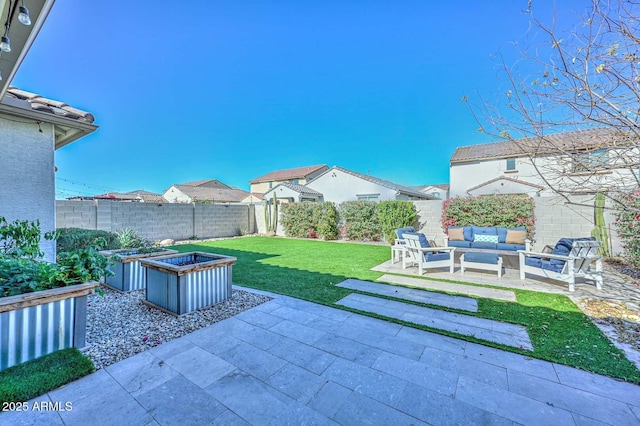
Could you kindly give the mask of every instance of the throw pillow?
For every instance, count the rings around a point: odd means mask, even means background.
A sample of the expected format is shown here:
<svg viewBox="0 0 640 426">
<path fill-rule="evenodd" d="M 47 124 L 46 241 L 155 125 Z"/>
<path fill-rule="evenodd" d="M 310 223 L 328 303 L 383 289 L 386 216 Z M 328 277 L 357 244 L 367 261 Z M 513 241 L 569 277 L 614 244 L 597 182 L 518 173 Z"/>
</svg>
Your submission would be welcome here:
<svg viewBox="0 0 640 426">
<path fill-rule="evenodd" d="M 477 235 L 474 235 L 474 242 L 485 242 L 497 244 L 498 242 L 498 235 L 479 234 L 475 234 Z"/>
<path fill-rule="evenodd" d="M 507 231 L 506 242 L 508 244 L 513 244 L 524 245 L 525 243 L 526 235 L 526 231 L 521 231 L 509 230 Z"/>
<path fill-rule="evenodd" d="M 449 240 L 452 241 L 464 241 L 464 235 L 463 228 L 449 228 L 448 231 Z"/>
</svg>

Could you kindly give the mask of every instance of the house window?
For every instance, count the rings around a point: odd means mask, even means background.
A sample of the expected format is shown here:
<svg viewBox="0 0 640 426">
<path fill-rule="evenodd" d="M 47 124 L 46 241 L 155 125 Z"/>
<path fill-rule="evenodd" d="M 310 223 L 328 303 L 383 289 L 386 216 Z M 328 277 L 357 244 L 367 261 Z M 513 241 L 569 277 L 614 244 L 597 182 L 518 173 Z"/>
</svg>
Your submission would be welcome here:
<svg viewBox="0 0 640 426">
<path fill-rule="evenodd" d="M 609 152 L 605 149 L 600 149 L 598 150 L 572 153 L 572 172 L 577 173 L 606 169 L 609 163 Z"/>
<path fill-rule="evenodd" d="M 294 179 L 293 182 L 293 184 L 299 184 L 299 179 Z"/>
<path fill-rule="evenodd" d="M 514 158 L 510 158 L 506 160 L 506 171 L 515 171 L 516 169 L 516 159 Z"/>
<path fill-rule="evenodd" d="M 273 182 L 269 182 L 269 189 L 272 189 L 273 185 Z"/>
<path fill-rule="evenodd" d="M 358 194 L 357 197 L 358 201 L 378 201 L 379 199 L 379 195 L 381 194 Z"/>
</svg>

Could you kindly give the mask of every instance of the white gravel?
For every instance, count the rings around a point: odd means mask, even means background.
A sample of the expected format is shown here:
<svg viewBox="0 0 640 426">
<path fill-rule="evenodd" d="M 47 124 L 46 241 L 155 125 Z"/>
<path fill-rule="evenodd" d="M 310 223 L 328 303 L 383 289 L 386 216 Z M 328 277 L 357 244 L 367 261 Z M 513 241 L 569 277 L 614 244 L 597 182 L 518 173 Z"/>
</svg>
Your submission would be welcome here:
<svg viewBox="0 0 640 426">
<path fill-rule="evenodd" d="M 232 299 L 222 302 L 211 307 L 178 317 L 166 313 L 143 304 L 144 290 L 123 293 L 101 286 L 104 295 L 94 294 L 88 296 L 87 321 L 87 334 L 86 339 L 88 347 L 84 352 L 90 357 L 97 370 L 124 359 L 232 316 L 270 300 L 269 297 L 240 290 L 234 290 Z"/>
</svg>

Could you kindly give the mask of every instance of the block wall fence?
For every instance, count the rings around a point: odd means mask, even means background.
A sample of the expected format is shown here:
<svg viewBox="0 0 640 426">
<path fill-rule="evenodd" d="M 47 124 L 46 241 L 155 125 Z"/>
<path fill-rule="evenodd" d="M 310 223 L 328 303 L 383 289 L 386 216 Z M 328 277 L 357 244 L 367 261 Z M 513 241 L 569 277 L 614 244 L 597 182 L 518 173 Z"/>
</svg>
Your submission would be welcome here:
<svg viewBox="0 0 640 426">
<path fill-rule="evenodd" d="M 263 205 L 259 204 L 252 205 L 244 204 L 193 204 L 157 203 L 132 203 L 101 200 L 91 201 L 80 201 L 58 200 L 56 204 L 56 224 L 57 228 L 70 227 L 116 231 L 126 228 L 134 229 L 140 236 L 154 241 L 170 238 L 177 240 L 187 239 L 192 237 L 205 238 L 225 237 L 239 235 L 239 231 L 246 233 L 265 233 Z M 566 204 L 563 198 L 559 197 L 534 197 L 536 224 L 534 250 L 539 251 L 546 245 L 554 245 L 560 237 L 579 237 L 590 236 L 595 224 L 593 198 L 573 199 L 577 204 Z M 428 201 L 413 201 L 418 211 L 418 229 L 430 238 L 434 238 L 439 245 L 443 242 L 444 234 L 441 226 L 442 200 L 430 200 Z M 613 226 L 614 216 L 608 209 L 604 215 L 613 255 L 622 253 L 621 243 Z M 284 229 L 278 224 L 277 235 L 284 236 Z"/>
<path fill-rule="evenodd" d="M 84 201 L 56 200 L 56 228 L 71 227 L 112 231 L 119 231 L 126 228 L 131 228 L 144 238 L 154 241 L 170 238 L 177 240 L 188 239 L 195 236 L 199 238 L 209 238 L 235 236 L 244 233 L 256 233 L 254 205 L 240 204 L 196 204 L 119 202 L 104 200 Z"/>
</svg>

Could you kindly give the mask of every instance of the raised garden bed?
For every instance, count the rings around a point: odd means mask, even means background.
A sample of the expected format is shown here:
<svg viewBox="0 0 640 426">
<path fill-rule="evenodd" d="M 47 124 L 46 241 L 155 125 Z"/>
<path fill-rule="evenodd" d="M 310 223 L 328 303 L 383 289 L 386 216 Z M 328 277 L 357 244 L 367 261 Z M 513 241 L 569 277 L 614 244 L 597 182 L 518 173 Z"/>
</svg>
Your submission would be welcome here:
<svg viewBox="0 0 640 426">
<path fill-rule="evenodd" d="M 236 263 L 236 257 L 200 252 L 190 252 L 150 258 L 140 260 L 141 265 L 146 268 L 146 279 L 147 283 L 145 295 L 146 303 L 176 315 L 182 315 L 229 299 L 232 295 L 232 265 Z"/>
<path fill-rule="evenodd" d="M 109 268 L 114 275 L 105 277 L 106 284 L 115 289 L 125 292 L 144 289 L 146 286 L 146 276 L 144 268 L 140 264 L 140 260 L 150 258 L 178 253 L 178 251 L 169 249 L 158 249 L 154 251 L 147 249 L 135 249 L 104 250 L 99 253 L 113 261 Z"/>
<path fill-rule="evenodd" d="M 85 348 L 85 344 L 87 308 L 87 296 L 99 285 L 96 281 L 70 286 L 0 298 L 0 370 L 70 347 Z"/>
</svg>

